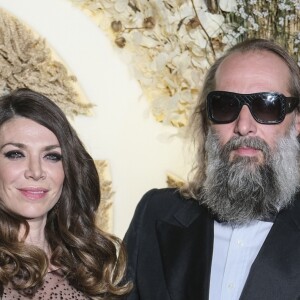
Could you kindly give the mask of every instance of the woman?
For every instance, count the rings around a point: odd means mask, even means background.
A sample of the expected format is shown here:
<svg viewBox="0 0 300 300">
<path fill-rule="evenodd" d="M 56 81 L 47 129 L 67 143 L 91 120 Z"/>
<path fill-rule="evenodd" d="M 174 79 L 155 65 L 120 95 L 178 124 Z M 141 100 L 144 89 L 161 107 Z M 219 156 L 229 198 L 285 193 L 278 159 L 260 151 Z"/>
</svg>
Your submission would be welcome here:
<svg viewBox="0 0 300 300">
<path fill-rule="evenodd" d="M 123 248 L 118 239 L 99 230 L 95 224 L 95 216 L 100 200 L 99 178 L 93 160 L 84 147 L 63 113 L 54 102 L 40 94 L 28 89 L 20 89 L 0 98 L 0 281 L 2 285 L 2 299 L 117 299 L 128 293 L 131 287 L 129 283 L 124 283 L 125 256 Z"/>
</svg>

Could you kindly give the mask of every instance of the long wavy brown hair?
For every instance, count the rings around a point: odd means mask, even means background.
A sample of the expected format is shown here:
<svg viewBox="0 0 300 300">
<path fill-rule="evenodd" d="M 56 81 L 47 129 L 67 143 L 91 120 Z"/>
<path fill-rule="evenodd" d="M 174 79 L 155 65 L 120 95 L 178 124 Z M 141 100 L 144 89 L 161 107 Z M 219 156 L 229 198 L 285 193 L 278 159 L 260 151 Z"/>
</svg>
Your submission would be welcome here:
<svg viewBox="0 0 300 300">
<path fill-rule="evenodd" d="M 93 161 L 62 111 L 56 104 L 44 96 L 31 90 L 22 88 L 0 98 L 0 126 L 12 118 L 19 116 L 30 119 L 46 127 L 56 135 L 62 150 L 62 160 L 65 176 L 61 196 L 57 204 L 48 214 L 45 229 L 45 235 L 51 250 L 51 257 L 50 262 L 46 254 L 42 249 L 24 242 L 30 230 L 28 222 L 24 218 L 9 211 L 0 200 L 0 281 L 3 286 L 10 283 L 24 295 L 32 295 L 42 284 L 50 263 L 61 270 L 71 285 L 92 299 L 117 299 L 131 290 L 131 283 L 125 282 L 124 277 L 126 262 L 126 255 L 121 241 L 117 238 L 100 230 L 95 223 L 96 211 L 100 203 L 100 185 L 97 170 Z M 22 225 L 26 229 L 25 234 L 20 241 L 19 232 Z"/>
<path fill-rule="evenodd" d="M 189 123 L 189 131 L 197 150 L 196 153 L 197 157 L 190 176 L 191 178 L 187 184 L 181 189 L 182 194 L 187 197 L 192 197 L 199 200 L 201 188 L 206 176 L 205 174 L 207 158 L 205 151 L 205 143 L 208 131 L 209 125 L 206 106 L 206 99 L 209 92 L 215 90 L 215 78 L 217 70 L 223 61 L 229 56 L 235 53 L 244 53 L 256 51 L 265 51 L 270 52 L 280 57 L 290 70 L 289 87 L 290 95 L 300 98 L 300 71 L 296 61 L 292 57 L 286 50 L 274 41 L 265 39 L 248 39 L 232 47 L 222 56 L 216 60 L 207 73 L 203 85 L 202 91 L 199 96 L 197 103 Z M 298 113 L 300 110 L 300 103 L 298 107 Z"/>
</svg>

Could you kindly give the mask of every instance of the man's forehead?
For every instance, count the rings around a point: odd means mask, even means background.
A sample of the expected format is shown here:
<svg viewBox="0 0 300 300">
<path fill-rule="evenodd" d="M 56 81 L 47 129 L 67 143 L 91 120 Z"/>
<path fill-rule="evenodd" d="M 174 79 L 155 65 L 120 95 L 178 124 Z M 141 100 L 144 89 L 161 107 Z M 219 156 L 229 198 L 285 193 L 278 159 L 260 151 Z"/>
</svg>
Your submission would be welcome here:
<svg viewBox="0 0 300 300">
<path fill-rule="evenodd" d="M 251 93 L 267 91 L 272 92 L 278 92 L 286 95 L 289 91 L 290 71 L 286 63 L 277 55 L 269 51 L 263 50 L 251 50 L 253 51 L 241 52 L 236 52 L 231 54 L 227 57 L 224 60 L 217 69 L 215 79 L 215 88 L 218 90 L 230 91 L 240 93 Z"/>
</svg>

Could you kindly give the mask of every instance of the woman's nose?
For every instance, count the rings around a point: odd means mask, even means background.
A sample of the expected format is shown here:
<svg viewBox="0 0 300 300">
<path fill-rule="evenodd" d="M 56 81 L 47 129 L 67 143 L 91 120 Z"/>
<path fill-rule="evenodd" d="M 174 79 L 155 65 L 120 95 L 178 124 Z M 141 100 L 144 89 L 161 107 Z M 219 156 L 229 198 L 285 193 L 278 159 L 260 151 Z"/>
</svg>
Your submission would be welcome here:
<svg viewBox="0 0 300 300">
<path fill-rule="evenodd" d="M 42 179 L 46 177 L 46 174 L 43 168 L 42 163 L 39 158 L 32 158 L 28 160 L 28 165 L 25 171 L 25 176 L 27 179 L 31 179 L 36 180 Z"/>
</svg>

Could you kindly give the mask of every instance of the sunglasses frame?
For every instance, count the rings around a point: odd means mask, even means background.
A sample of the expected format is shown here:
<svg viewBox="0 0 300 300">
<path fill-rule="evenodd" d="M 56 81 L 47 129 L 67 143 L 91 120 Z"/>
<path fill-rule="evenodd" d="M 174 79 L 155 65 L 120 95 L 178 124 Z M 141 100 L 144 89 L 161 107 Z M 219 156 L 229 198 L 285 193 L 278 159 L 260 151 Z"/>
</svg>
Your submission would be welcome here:
<svg viewBox="0 0 300 300">
<path fill-rule="evenodd" d="M 242 108 L 244 105 L 248 106 L 252 116 L 258 123 L 263 124 L 277 124 L 282 122 L 287 114 L 291 112 L 296 108 L 299 103 L 299 98 L 295 97 L 287 97 L 282 94 L 274 92 L 264 92 L 248 94 L 242 94 L 224 91 L 213 91 L 207 94 L 206 104 L 208 117 L 213 123 L 219 124 L 227 124 L 235 121 L 238 117 Z M 259 119 L 252 111 L 252 99 L 255 97 L 261 97 L 266 96 L 278 97 L 280 101 L 281 107 L 280 117 L 276 120 L 267 120 L 267 121 Z M 214 116 L 212 112 L 212 107 L 211 101 L 212 103 L 213 96 L 217 96 L 221 97 L 222 96 L 228 96 L 232 97 L 238 101 L 239 109 L 237 116 L 233 120 L 223 121 L 217 120 Z"/>
</svg>

